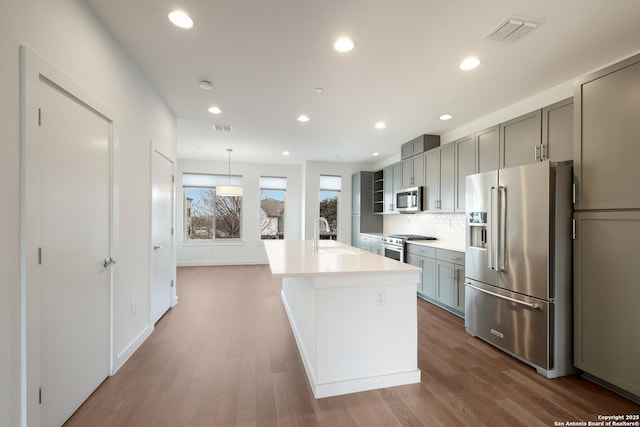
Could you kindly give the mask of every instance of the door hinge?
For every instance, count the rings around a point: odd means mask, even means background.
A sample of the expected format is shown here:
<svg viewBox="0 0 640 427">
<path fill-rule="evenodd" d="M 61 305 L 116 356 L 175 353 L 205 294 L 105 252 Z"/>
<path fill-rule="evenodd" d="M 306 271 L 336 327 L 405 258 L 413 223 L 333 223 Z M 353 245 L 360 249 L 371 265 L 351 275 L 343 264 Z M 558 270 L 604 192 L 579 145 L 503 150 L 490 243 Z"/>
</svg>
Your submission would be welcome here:
<svg viewBox="0 0 640 427">
<path fill-rule="evenodd" d="M 174 227 L 171 227 L 171 234 L 173 237 L 174 233 Z"/>
<path fill-rule="evenodd" d="M 172 175 L 172 183 L 175 183 L 175 175 Z"/>
<path fill-rule="evenodd" d="M 576 186 L 575 181 L 572 185 L 572 199 L 574 205 L 576 202 Z"/>
<path fill-rule="evenodd" d="M 576 226 L 576 221 L 574 218 L 572 221 L 572 236 L 573 240 L 575 240 L 577 235 Z"/>
<path fill-rule="evenodd" d="M 42 388 L 39 388 L 38 395 L 38 404 L 42 404 Z"/>
<path fill-rule="evenodd" d="M 37 254 L 38 260 L 38 265 L 41 265 L 42 263 L 42 249 L 40 246 L 38 249 L 38 256 Z"/>
<path fill-rule="evenodd" d="M 174 280 L 171 280 L 171 288 L 175 287 L 174 286 Z"/>
<path fill-rule="evenodd" d="M 41 108 L 38 108 L 38 126 L 41 126 Z"/>
</svg>

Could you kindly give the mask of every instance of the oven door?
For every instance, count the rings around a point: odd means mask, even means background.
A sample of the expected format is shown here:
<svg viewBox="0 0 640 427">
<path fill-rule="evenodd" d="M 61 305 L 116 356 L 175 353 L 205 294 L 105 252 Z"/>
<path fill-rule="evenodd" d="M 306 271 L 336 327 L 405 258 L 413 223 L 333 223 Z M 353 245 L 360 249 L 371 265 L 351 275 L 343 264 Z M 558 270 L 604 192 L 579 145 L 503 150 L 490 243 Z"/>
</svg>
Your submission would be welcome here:
<svg viewBox="0 0 640 427">
<path fill-rule="evenodd" d="M 384 252 L 384 256 L 388 258 L 394 259 L 400 262 L 405 262 L 404 255 L 404 250 L 402 247 L 395 245 L 384 245 L 383 248 Z"/>
</svg>

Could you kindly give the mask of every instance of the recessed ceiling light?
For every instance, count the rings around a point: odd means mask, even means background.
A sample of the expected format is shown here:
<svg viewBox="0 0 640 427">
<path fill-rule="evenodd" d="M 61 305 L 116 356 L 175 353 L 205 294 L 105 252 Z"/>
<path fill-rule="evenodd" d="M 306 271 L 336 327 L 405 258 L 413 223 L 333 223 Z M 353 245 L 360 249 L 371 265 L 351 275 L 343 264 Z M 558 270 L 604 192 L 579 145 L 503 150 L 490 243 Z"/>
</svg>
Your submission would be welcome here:
<svg viewBox="0 0 640 427">
<path fill-rule="evenodd" d="M 190 16 L 184 12 L 180 10 L 176 10 L 169 13 L 168 17 L 171 22 L 175 25 L 181 28 L 188 29 L 192 28 L 194 24 Z"/>
<path fill-rule="evenodd" d="M 215 114 L 220 114 L 221 112 L 221 110 L 216 106 L 211 106 L 208 110 L 210 113 Z"/>
<path fill-rule="evenodd" d="M 449 120 L 453 118 L 453 116 L 449 114 L 444 114 L 440 116 L 439 115 L 439 120 L 445 121 Z"/>
<path fill-rule="evenodd" d="M 383 122 L 378 122 L 373 126 L 377 129 L 382 129 L 386 128 L 386 124 Z"/>
<path fill-rule="evenodd" d="M 310 120 L 309 117 L 303 114 L 304 115 L 300 115 L 297 119 L 298 121 L 303 122 L 308 122 Z"/>
<path fill-rule="evenodd" d="M 290 152 L 288 151 L 283 151 L 282 154 L 284 156 L 289 156 L 290 154 Z"/>
<path fill-rule="evenodd" d="M 470 56 L 466 58 L 465 58 L 461 64 L 459 66 L 461 70 L 465 70 L 465 71 L 474 69 L 479 66 L 480 62 L 478 58 L 474 56 Z"/>
<path fill-rule="evenodd" d="M 342 53 L 351 51 L 354 47 L 354 43 L 350 38 L 346 37 L 340 37 L 334 44 L 334 49 L 339 52 L 343 52 Z"/>
<path fill-rule="evenodd" d="M 373 154 L 372 152 L 372 156 L 379 156 L 379 153 L 378 152 L 374 152 Z"/>
<path fill-rule="evenodd" d="M 199 83 L 199 87 L 204 90 L 208 90 L 212 89 L 212 83 L 209 81 L 205 80 L 201 80 Z"/>
<path fill-rule="evenodd" d="M 325 90 L 323 88 L 319 87 L 318 87 L 314 89 L 314 92 L 317 93 L 321 93 Z"/>
</svg>

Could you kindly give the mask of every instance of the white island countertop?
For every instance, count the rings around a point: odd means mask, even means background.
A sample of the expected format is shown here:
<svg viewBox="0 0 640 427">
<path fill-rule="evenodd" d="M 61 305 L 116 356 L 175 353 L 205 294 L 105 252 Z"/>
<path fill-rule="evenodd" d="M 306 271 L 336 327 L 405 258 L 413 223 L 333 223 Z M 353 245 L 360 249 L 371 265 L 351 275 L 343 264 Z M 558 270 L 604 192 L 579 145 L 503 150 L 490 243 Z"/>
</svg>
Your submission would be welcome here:
<svg viewBox="0 0 640 427">
<path fill-rule="evenodd" d="M 345 275 L 359 275 L 366 273 L 384 274 L 388 273 L 393 274 L 408 272 L 414 273 L 420 271 L 420 268 L 372 253 L 331 240 L 320 240 L 318 253 L 314 251 L 312 240 L 265 240 L 264 244 L 272 274 L 276 277 L 293 277 L 316 276 Z"/>
</svg>

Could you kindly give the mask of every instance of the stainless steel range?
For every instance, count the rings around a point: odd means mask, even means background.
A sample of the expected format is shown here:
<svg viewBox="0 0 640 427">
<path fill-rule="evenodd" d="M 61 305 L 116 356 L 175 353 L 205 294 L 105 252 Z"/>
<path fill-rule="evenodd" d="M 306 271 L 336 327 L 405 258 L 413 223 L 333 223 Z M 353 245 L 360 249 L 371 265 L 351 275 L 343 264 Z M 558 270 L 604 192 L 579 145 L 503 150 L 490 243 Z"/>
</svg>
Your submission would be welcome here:
<svg viewBox="0 0 640 427">
<path fill-rule="evenodd" d="M 383 244 L 384 256 L 402 262 L 406 262 L 405 251 L 406 253 L 406 245 L 407 241 L 430 240 L 437 240 L 435 237 L 429 236 L 410 234 L 394 234 L 383 236 Z"/>
</svg>

